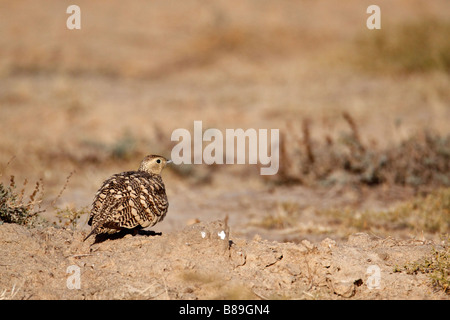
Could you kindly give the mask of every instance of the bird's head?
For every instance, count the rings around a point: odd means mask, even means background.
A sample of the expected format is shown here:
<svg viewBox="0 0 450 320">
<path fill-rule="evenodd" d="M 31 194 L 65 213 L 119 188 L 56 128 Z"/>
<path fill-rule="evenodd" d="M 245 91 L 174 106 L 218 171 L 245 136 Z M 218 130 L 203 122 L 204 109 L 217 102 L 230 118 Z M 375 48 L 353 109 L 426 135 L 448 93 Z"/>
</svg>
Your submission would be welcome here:
<svg viewBox="0 0 450 320">
<path fill-rule="evenodd" d="M 138 170 L 146 172 L 151 174 L 155 174 L 159 175 L 166 165 L 167 164 L 172 162 L 172 160 L 168 160 L 165 158 L 161 156 L 157 155 L 147 155 L 142 161 Z"/>
</svg>

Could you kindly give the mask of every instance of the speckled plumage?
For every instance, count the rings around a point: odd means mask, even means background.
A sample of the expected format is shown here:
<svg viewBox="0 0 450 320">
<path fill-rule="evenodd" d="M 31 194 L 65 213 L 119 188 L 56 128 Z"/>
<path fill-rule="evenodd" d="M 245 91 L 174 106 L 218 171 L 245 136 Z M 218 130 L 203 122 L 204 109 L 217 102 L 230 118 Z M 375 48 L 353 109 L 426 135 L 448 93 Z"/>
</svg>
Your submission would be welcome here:
<svg viewBox="0 0 450 320">
<path fill-rule="evenodd" d="M 164 157 L 153 155 L 145 157 L 137 171 L 129 171 L 113 175 L 105 181 L 101 187 L 95 195 L 90 216 L 88 223 L 93 228 L 85 240 L 93 234 L 114 233 L 122 229 L 132 229 L 138 227 L 146 228 L 154 225 L 164 219 L 168 209 L 168 201 L 165 190 L 165 187 L 160 174 L 162 170 L 168 162 Z"/>
</svg>

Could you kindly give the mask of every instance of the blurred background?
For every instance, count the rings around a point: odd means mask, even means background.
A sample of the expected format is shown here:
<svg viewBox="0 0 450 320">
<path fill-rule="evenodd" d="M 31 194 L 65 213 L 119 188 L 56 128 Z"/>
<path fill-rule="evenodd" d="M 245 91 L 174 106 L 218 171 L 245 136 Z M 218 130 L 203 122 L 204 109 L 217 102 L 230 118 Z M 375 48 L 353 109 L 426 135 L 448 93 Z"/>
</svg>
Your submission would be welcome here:
<svg viewBox="0 0 450 320">
<path fill-rule="evenodd" d="M 228 218 L 233 232 L 250 237 L 257 233 L 273 239 L 295 241 L 300 238 L 346 237 L 350 232 L 367 231 L 382 235 L 395 234 L 401 237 L 438 236 L 450 230 L 450 217 L 450 2 L 446 0 L 346 1 L 281 0 L 211 1 L 189 0 L 181 1 L 0 1 L 0 169 L 4 208 L 21 208 L 29 213 L 37 212 L 50 223 L 87 231 L 86 220 L 94 194 L 104 180 L 114 173 L 136 169 L 145 154 L 159 154 L 169 157 L 174 144 L 170 139 L 173 130 L 184 127 L 192 132 L 194 120 L 203 120 L 203 128 L 281 129 L 280 171 L 276 176 L 262 177 L 256 165 L 188 165 L 172 166 L 163 173 L 170 204 L 167 220 L 154 227 L 155 231 L 172 231 L 196 221 Z M 367 7 L 373 3 L 381 7 L 381 31 L 366 28 Z M 81 8 L 81 30 L 68 30 L 66 9 L 73 3 Z"/>
</svg>

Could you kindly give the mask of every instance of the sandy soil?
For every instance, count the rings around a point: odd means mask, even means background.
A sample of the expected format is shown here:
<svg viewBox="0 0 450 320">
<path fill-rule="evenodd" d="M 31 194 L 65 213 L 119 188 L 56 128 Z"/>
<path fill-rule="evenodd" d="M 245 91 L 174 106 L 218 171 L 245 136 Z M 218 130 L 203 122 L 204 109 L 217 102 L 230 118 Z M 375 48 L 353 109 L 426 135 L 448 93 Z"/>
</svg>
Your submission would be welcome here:
<svg viewBox="0 0 450 320">
<path fill-rule="evenodd" d="M 396 266 L 428 256 L 432 247 L 439 248 L 426 241 L 413 240 L 401 241 L 391 238 L 382 239 L 363 233 L 352 234 L 347 241 L 337 242 L 329 238 L 316 243 L 304 240 L 299 243 L 284 243 L 269 241 L 256 237 L 251 240 L 236 237 L 223 220 L 204 223 L 198 223 L 179 231 L 160 235 L 126 235 L 122 238 L 92 244 L 82 241 L 84 233 L 52 228 L 37 230 L 11 224 L 0 225 L 1 274 L 0 286 L 6 290 L 2 294 L 2 298 L 27 299 L 345 299 L 447 299 L 442 290 L 433 290 L 425 274 L 410 275 L 404 272 L 393 272 Z"/>
</svg>

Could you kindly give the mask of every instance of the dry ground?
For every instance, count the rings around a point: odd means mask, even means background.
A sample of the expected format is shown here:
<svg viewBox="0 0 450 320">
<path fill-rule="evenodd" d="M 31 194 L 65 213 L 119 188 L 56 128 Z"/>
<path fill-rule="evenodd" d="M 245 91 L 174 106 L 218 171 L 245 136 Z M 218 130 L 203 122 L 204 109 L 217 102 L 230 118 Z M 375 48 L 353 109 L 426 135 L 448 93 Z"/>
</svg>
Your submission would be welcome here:
<svg viewBox="0 0 450 320">
<path fill-rule="evenodd" d="M 447 295 L 441 290 L 432 288 L 426 273 L 408 274 L 398 266 L 426 258 L 433 246 L 428 242 L 419 240 L 399 241 L 391 238 L 381 239 L 362 233 L 353 234 L 347 242 L 337 243 L 329 237 L 316 244 L 305 240 L 298 244 L 274 242 L 263 240 L 259 237 L 249 240 L 234 237 L 223 220 L 206 223 L 199 223 L 175 232 L 151 236 L 146 235 L 128 236 L 91 245 L 82 241 L 84 234 L 50 227 L 42 230 L 29 229 L 13 224 L 1 225 L 2 284 L 2 298 L 27 299 L 340 299 L 345 298 L 368 299 L 446 299 Z M 73 266 L 79 267 L 80 288 L 72 288 Z M 378 270 L 379 274 L 374 274 L 373 266 Z M 379 275 L 379 281 L 373 278 Z"/>
<path fill-rule="evenodd" d="M 428 129 L 443 139 L 449 135 L 450 110 L 448 40 L 449 1 L 377 1 L 382 10 L 382 31 L 369 31 L 365 24 L 370 1 L 188 1 L 78 2 L 82 12 L 82 30 L 70 31 L 65 27 L 67 2 L 0 1 L 0 180 L 5 186 L 14 175 L 18 194 L 26 178 L 25 196 L 31 194 L 35 182 L 43 179 L 42 216 L 50 223 L 32 228 L 6 223 L 0 225 L 0 298 L 35 299 L 152 298 L 156 299 L 237 298 L 325 299 L 344 298 L 369 299 L 397 298 L 416 299 L 449 299 L 440 287 L 433 286 L 429 276 L 420 272 L 410 274 L 402 267 L 428 257 L 434 249 L 443 251 L 442 235 L 449 234 L 449 209 L 444 205 L 431 208 L 439 215 L 433 228 L 413 214 L 395 221 L 392 217 L 405 200 L 414 213 L 423 196 L 440 187 L 449 187 L 450 175 L 440 163 L 448 158 L 448 142 L 434 144 L 433 154 L 411 149 L 411 159 L 424 158 L 427 165 L 400 184 L 391 179 L 372 185 L 360 181 L 380 151 L 394 149 Z M 260 176 L 258 166 L 236 165 L 219 166 L 183 165 L 166 169 L 163 175 L 171 207 L 166 219 L 152 229 L 163 235 L 126 237 L 91 245 L 81 241 L 88 229 L 86 214 L 97 188 L 111 174 L 136 168 L 144 154 L 157 153 L 170 157 L 172 131 L 180 127 L 193 131 L 193 120 L 203 120 L 203 128 L 279 128 L 287 149 L 281 155 L 280 175 L 267 179 Z M 358 129 L 358 141 L 364 146 L 369 164 L 360 172 L 338 167 L 324 178 L 313 170 L 306 174 L 303 159 L 308 141 L 316 153 L 316 164 L 334 165 L 321 152 L 342 145 L 351 156 L 355 132 L 342 114 L 348 114 Z M 67 290 L 67 266 L 81 267 L 81 290 Z M 367 268 L 375 264 L 381 269 L 381 288 L 369 290 Z M 227 215 L 229 231 L 225 240 L 217 239 L 216 235 Z M 400 43 L 409 50 L 400 50 L 391 43 Z M 309 129 L 309 140 L 305 139 L 305 123 Z"/>
</svg>

